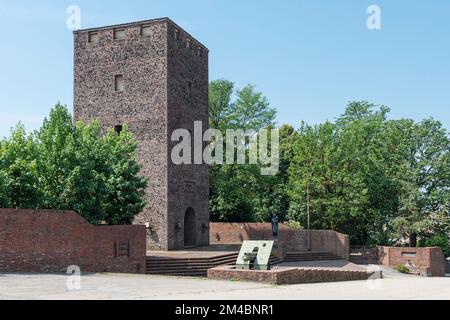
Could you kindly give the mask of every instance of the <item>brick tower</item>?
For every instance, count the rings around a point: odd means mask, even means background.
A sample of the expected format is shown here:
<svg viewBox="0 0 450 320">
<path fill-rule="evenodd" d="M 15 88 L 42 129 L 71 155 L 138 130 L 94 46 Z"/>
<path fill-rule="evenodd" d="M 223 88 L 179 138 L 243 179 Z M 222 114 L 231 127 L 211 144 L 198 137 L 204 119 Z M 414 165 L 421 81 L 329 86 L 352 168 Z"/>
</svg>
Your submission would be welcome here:
<svg viewBox="0 0 450 320">
<path fill-rule="evenodd" d="M 126 123 L 138 143 L 138 160 L 143 166 L 141 174 L 150 180 L 146 194 L 147 206 L 135 220 L 135 224 L 148 224 L 147 239 L 148 249 L 171 250 L 194 246 L 205 246 L 209 244 L 209 216 L 208 205 L 209 189 L 207 165 L 174 165 L 171 160 L 172 147 L 179 142 L 171 142 L 172 131 L 181 128 L 194 132 L 194 121 L 202 121 L 204 131 L 208 126 L 208 49 L 167 18 L 77 31 L 74 34 L 74 119 L 86 121 L 98 118 L 104 131 L 113 127 L 118 133 Z"/>
</svg>

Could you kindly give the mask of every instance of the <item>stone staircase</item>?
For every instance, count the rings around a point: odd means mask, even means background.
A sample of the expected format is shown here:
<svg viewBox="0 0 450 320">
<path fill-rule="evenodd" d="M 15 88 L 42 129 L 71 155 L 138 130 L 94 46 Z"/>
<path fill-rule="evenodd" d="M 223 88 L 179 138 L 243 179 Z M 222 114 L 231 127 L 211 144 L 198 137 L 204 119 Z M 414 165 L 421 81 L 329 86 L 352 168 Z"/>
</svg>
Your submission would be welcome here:
<svg viewBox="0 0 450 320">
<path fill-rule="evenodd" d="M 236 252 L 210 258 L 178 258 L 156 257 L 146 257 L 146 274 L 153 275 L 177 276 L 194 277 L 207 277 L 207 270 L 216 267 L 228 265 L 235 265 L 239 253 Z M 272 266 L 281 263 L 281 261 L 272 255 L 270 262 Z"/>
<path fill-rule="evenodd" d="M 148 256 L 146 259 L 146 273 L 150 275 L 178 276 L 193 277 L 207 277 L 207 270 L 216 267 L 235 264 L 238 256 L 238 251 L 212 257 L 192 258 L 161 257 L 159 256 Z M 343 260 L 340 257 L 332 253 L 291 252 L 287 254 L 285 261 L 281 261 L 272 255 L 270 261 L 271 267 L 283 262 L 310 261 L 335 260 Z"/>
<path fill-rule="evenodd" d="M 284 261 L 284 262 L 288 262 L 307 261 L 314 261 L 333 260 L 342 260 L 342 258 L 332 253 L 324 253 L 302 252 L 288 252 Z"/>
<path fill-rule="evenodd" d="M 180 276 L 195 277 L 206 277 L 208 269 L 226 265 L 234 265 L 238 256 L 237 252 L 234 253 L 228 253 L 223 255 L 207 258 L 178 258 L 156 257 L 147 257 L 146 262 L 146 273 L 153 275 Z"/>
</svg>

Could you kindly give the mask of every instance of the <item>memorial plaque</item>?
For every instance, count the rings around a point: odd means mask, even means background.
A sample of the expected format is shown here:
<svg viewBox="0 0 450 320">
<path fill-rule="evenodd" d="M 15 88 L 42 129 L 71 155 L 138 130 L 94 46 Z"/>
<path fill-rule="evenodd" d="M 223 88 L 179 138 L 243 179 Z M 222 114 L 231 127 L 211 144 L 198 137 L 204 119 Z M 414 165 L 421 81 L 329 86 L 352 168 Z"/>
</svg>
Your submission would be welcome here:
<svg viewBox="0 0 450 320">
<path fill-rule="evenodd" d="M 244 241 L 241 248 L 236 264 L 236 269 L 245 270 L 270 270 L 270 259 L 274 245 L 274 241 Z"/>
<path fill-rule="evenodd" d="M 130 256 L 130 248 L 131 246 L 129 241 L 117 241 L 116 244 L 116 255 L 117 257 L 126 256 Z"/>
</svg>

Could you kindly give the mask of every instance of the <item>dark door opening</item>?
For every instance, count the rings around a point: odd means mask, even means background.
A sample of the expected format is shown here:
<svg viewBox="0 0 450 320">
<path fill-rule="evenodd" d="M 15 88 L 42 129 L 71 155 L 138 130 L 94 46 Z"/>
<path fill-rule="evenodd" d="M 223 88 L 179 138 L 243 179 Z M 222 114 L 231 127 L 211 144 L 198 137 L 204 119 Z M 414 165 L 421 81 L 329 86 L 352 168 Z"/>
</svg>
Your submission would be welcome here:
<svg viewBox="0 0 450 320">
<path fill-rule="evenodd" d="M 185 247 L 191 247 L 196 245 L 196 219 L 195 212 L 192 208 L 188 208 L 185 214 L 184 227 L 184 243 Z"/>
</svg>

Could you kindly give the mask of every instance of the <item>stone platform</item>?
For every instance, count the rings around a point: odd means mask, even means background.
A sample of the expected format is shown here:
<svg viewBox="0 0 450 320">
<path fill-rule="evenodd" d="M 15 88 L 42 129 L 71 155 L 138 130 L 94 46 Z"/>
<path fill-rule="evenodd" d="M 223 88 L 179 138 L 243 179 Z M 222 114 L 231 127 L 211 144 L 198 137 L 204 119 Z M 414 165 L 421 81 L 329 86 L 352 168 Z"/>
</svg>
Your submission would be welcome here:
<svg viewBox="0 0 450 320">
<path fill-rule="evenodd" d="M 173 259 L 187 259 L 208 258 L 212 258 L 220 256 L 231 253 L 239 253 L 240 245 L 213 245 L 209 246 L 203 247 L 188 248 L 180 250 L 166 251 L 147 251 L 147 256 L 149 257 Z"/>
<path fill-rule="evenodd" d="M 266 271 L 244 270 L 236 270 L 234 266 L 222 266 L 208 270 L 208 279 L 243 281 L 249 281 L 267 283 L 275 285 L 300 284 L 305 283 L 332 282 L 344 281 L 365 280 L 369 279 L 375 273 L 367 269 L 344 260 L 325 260 L 323 261 L 309 261 L 287 262 L 276 265 L 272 270 Z"/>
<path fill-rule="evenodd" d="M 240 246 L 234 245 L 210 245 L 212 246 L 171 251 L 148 251 L 146 262 L 146 273 L 154 275 L 185 276 L 206 277 L 208 269 L 226 265 L 234 265 L 236 261 L 239 252 Z"/>
</svg>

